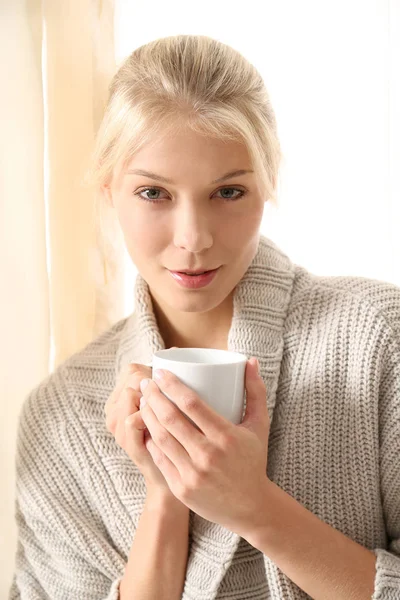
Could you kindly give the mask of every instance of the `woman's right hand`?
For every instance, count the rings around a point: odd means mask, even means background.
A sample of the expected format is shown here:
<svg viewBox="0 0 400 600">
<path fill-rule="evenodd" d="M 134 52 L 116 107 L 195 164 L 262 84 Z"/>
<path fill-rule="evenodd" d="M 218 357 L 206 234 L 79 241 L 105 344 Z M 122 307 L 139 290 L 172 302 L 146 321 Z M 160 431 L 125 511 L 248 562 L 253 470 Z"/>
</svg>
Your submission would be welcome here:
<svg viewBox="0 0 400 600">
<path fill-rule="evenodd" d="M 122 447 L 144 476 L 148 494 L 153 493 L 169 497 L 173 495 L 163 475 L 155 463 L 145 444 L 151 436 L 141 416 L 140 409 L 140 400 L 142 396 L 140 389 L 140 380 L 152 377 L 152 368 L 138 363 L 130 363 L 122 371 L 111 394 L 108 399 L 105 406 L 106 422 L 107 429 L 113 434 L 118 444 Z M 130 424 L 125 423 L 129 416 Z"/>
</svg>

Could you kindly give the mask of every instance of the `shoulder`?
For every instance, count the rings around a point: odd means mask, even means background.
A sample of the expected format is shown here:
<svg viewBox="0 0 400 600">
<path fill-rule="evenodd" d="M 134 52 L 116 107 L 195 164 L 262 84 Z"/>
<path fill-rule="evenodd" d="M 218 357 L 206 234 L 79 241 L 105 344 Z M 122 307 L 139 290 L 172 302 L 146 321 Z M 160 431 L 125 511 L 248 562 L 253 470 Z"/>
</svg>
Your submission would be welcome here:
<svg viewBox="0 0 400 600">
<path fill-rule="evenodd" d="M 335 313 L 343 318 L 347 317 L 353 321 L 368 318 L 380 323 L 381 327 L 387 327 L 400 343 L 400 287 L 387 281 L 358 276 L 325 276 L 317 275 L 296 264 L 291 305 L 291 311 L 302 309 L 302 315 L 305 315 L 304 308 L 310 311 L 314 311 L 315 316 L 326 317 Z"/>
<path fill-rule="evenodd" d="M 385 321 L 388 326 L 392 328 L 400 340 L 400 287 L 392 283 L 380 280 L 365 277 L 345 276 L 340 276 L 320 277 L 315 276 L 315 285 L 322 289 L 333 290 L 337 293 L 344 295 L 350 302 L 352 301 L 362 305 L 365 311 L 370 311 Z"/>
<path fill-rule="evenodd" d="M 115 385 L 115 357 L 119 344 L 121 332 L 128 318 L 124 318 L 119 321 L 103 332 L 83 348 L 66 359 L 50 374 L 31 390 L 23 402 L 19 417 L 18 430 L 18 450 L 20 451 L 30 443 L 34 445 L 38 442 L 39 438 L 59 447 L 66 427 L 73 423 L 74 419 L 81 419 L 86 407 L 90 404 L 89 410 L 97 409 L 100 415 L 109 392 Z"/>
</svg>

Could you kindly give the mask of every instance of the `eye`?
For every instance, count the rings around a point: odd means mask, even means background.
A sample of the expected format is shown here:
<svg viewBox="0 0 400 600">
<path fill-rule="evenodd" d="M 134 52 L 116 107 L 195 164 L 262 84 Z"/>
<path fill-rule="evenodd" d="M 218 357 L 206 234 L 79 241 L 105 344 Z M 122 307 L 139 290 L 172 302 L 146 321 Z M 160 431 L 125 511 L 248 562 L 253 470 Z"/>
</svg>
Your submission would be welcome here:
<svg viewBox="0 0 400 600">
<path fill-rule="evenodd" d="M 160 199 L 151 197 L 152 198 L 144 197 L 141 194 L 149 191 L 153 193 L 154 192 L 158 192 L 163 191 L 158 188 L 153 187 L 149 187 L 138 191 L 139 192 L 137 192 L 133 194 L 144 200 L 148 202 L 159 202 L 159 200 Z"/>
<path fill-rule="evenodd" d="M 148 187 L 133 193 L 140 198 L 145 201 L 155 203 L 161 203 L 161 200 L 159 198 L 151 197 L 143 197 L 142 194 L 149 192 L 152 194 L 155 192 L 158 193 L 163 191 L 162 189 L 155 187 Z M 229 202 L 233 202 L 247 194 L 247 190 L 237 188 L 233 187 L 225 187 L 216 191 L 219 192 L 226 191 L 226 190 L 238 192 L 238 195 L 234 197 L 226 197 L 222 196 L 222 200 L 223 199 Z"/>
<path fill-rule="evenodd" d="M 218 191 L 220 192 L 228 190 L 229 191 L 235 191 L 239 193 L 239 195 L 234 197 L 224 197 L 223 195 L 223 199 L 233 201 L 237 200 L 242 197 L 246 194 L 246 190 L 239 189 L 239 188 L 230 187 L 226 187 L 219 190 Z"/>
</svg>

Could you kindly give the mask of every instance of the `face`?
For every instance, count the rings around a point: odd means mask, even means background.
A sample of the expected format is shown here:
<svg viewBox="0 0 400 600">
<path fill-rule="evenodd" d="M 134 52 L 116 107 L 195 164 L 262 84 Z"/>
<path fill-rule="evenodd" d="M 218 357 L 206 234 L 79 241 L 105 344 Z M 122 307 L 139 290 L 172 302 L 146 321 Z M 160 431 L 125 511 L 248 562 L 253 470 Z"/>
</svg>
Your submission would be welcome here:
<svg viewBox="0 0 400 600">
<path fill-rule="evenodd" d="M 149 286 L 150 293 L 160 306 L 168 304 L 168 311 L 205 312 L 214 310 L 226 301 L 248 268 L 257 251 L 265 200 L 259 188 L 255 172 L 230 177 L 218 183 L 213 182 L 232 171 L 252 169 L 246 147 L 238 142 L 224 142 L 218 139 L 205 137 L 193 132 L 184 130 L 180 133 L 158 139 L 140 150 L 121 173 L 119 179 L 103 190 L 116 212 L 123 234 L 128 252 L 134 264 Z M 182 287 L 168 271 L 209 270 L 221 267 L 212 282 L 203 288 L 189 289 Z M 145 170 L 171 181 L 167 182 L 152 177 L 126 172 L 134 170 Z"/>
</svg>

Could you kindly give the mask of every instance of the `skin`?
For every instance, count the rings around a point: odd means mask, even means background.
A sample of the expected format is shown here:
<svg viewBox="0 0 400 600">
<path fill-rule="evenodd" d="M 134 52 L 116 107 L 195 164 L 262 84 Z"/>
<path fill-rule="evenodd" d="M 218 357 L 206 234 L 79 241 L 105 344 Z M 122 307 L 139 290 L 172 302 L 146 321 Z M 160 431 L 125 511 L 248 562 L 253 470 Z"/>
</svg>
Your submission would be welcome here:
<svg viewBox="0 0 400 600">
<path fill-rule="evenodd" d="M 110 184 L 102 187 L 107 200 L 116 212 L 129 255 L 139 272 L 148 284 L 158 325 L 166 346 L 191 347 L 213 347 L 227 349 L 227 338 L 232 319 L 234 289 L 247 270 L 257 251 L 260 233 L 260 226 L 266 201 L 254 172 L 233 177 L 217 184 L 209 183 L 231 171 L 252 168 L 247 148 L 240 142 L 207 137 L 183 128 L 180 132 L 154 139 L 135 154 L 124 170 L 117 169 Z M 211 269 L 223 265 L 211 284 L 199 290 L 189 290 L 181 287 L 166 270 Z M 128 170 L 140 168 L 171 179 L 175 184 L 165 183 L 143 175 L 127 174 Z M 144 191 L 146 186 L 159 189 Z M 145 202 L 152 198 L 159 203 Z M 247 191 L 243 197 L 238 190 Z"/>
</svg>

